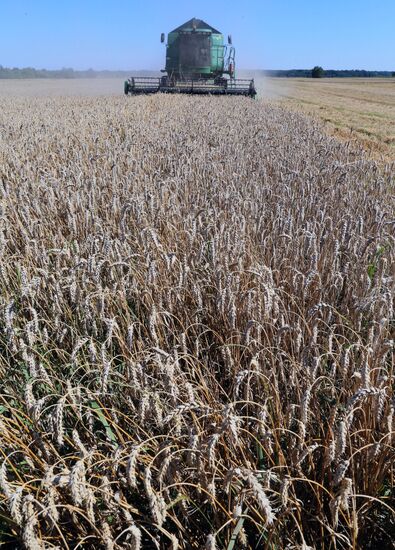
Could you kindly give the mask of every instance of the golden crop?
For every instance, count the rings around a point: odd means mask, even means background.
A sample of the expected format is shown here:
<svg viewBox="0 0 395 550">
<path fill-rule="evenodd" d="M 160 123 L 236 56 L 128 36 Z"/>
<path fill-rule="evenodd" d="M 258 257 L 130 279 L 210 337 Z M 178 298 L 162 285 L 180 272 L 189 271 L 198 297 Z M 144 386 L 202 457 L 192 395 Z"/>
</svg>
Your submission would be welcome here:
<svg viewBox="0 0 395 550">
<path fill-rule="evenodd" d="M 275 106 L 241 98 L 198 98 L 160 95 L 134 98 L 3 98 L 0 102 L 0 377 L 0 540 L 32 550 L 44 548 L 216 549 L 336 549 L 389 547 L 394 529 L 394 307 L 395 215 L 393 169 L 370 162 L 361 151 L 324 135 L 319 126 L 303 116 Z"/>
</svg>

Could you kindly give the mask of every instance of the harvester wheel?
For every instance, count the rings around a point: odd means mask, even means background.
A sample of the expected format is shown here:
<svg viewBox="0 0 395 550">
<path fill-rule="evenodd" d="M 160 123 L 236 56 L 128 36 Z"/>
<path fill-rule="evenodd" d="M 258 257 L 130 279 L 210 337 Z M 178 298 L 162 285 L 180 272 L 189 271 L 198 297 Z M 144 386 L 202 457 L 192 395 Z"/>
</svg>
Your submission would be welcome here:
<svg viewBox="0 0 395 550">
<path fill-rule="evenodd" d="M 129 91 L 129 85 L 128 81 L 125 81 L 124 84 L 124 91 L 125 95 L 128 95 Z"/>
</svg>

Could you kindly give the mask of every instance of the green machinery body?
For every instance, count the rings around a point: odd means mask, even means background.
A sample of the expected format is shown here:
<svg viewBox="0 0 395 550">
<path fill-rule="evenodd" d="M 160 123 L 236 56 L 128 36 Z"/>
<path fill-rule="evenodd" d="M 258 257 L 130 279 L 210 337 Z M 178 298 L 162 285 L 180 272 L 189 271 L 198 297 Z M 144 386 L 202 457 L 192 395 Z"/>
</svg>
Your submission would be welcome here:
<svg viewBox="0 0 395 550">
<path fill-rule="evenodd" d="M 172 93 L 226 95 L 242 95 L 254 97 L 256 93 L 253 79 L 235 79 L 235 51 L 230 35 L 226 45 L 222 33 L 201 20 L 193 18 L 169 33 L 166 48 L 166 62 L 163 77 L 132 77 L 126 81 L 124 90 L 126 94 L 141 94 L 161 92 Z M 162 32 L 161 42 L 165 42 L 165 36 Z"/>
<path fill-rule="evenodd" d="M 226 72 L 229 73 L 229 68 L 225 66 L 225 58 L 227 51 L 227 46 L 224 45 L 224 38 L 222 34 L 212 27 L 200 20 L 192 19 L 168 34 L 168 41 L 166 49 L 166 66 L 165 70 L 168 75 L 175 75 L 180 78 L 187 75 L 197 78 L 215 78 L 221 76 Z M 229 55 L 234 59 L 232 48 L 230 48 Z"/>
</svg>

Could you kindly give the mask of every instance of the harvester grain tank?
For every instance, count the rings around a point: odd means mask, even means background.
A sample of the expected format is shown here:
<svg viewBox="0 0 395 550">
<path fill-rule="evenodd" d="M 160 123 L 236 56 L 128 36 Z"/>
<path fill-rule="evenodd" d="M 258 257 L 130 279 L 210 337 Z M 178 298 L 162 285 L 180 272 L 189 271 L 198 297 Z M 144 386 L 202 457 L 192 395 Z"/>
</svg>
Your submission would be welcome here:
<svg viewBox="0 0 395 550">
<path fill-rule="evenodd" d="M 231 35 L 228 36 L 228 43 L 224 44 L 224 37 L 222 33 L 200 19 L 194 18 L 169 33 L 166 48 L 166 65 L 162 77 L 132 77 L 125 81 L 124 90 L 126 94 L 145 94 L 161 92 L 168 93 L 229 95 L 241 95 L 255 97 L 256 91 L 253 79 L 235 79 L 235 49 L 232 44 Z M 165 43 L 165 36 L 162 32 L 161 43 Z"/>
</svg>

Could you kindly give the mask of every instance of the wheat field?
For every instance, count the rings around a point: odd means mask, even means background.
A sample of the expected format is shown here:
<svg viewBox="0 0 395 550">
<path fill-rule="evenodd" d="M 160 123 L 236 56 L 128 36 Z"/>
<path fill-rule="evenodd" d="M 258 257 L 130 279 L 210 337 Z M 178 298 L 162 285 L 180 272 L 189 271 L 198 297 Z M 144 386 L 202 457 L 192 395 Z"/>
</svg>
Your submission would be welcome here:
<svg viewBox="0 0 395 550">
<path fill-rule="evenodd" d="M 370 161 L 360 148 L 325 135 L 320 125 L 307 117 L 270 103 L 242 98 L 146 97 L 13 97 L 0 97 L 0 541 L 4 547 L 32 550 L 62 548 L 222 550 L 259 549 L 359 549 L 392 548 L 395 529 L 394 490 L 394 308 L 395 214 L 393 166 Z"/>
</svg>

